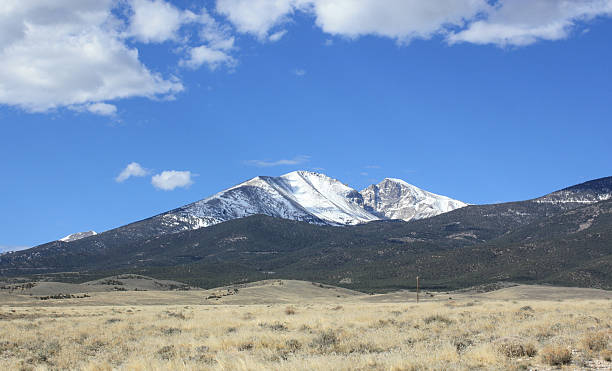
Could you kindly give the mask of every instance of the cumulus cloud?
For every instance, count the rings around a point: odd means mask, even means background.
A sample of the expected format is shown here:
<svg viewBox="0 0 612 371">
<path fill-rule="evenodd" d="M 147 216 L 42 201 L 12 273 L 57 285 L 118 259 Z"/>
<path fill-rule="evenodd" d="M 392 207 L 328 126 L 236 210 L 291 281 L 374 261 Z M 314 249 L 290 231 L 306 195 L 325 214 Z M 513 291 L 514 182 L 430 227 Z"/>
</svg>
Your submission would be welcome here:
<svg viewBox="0 0 612 371">
<path fill-rule="evenodd" d="M 128 34 L 142 42 L 149 43 L 158 43 L 170 40 L 176 40 L 178 37 L 178 32 L 182 25 L 188 23 L 196 21 L 198 17 L 192 12 L 188 10 L 180 10 L 171 4 L 163 0 L 131 0 L 130 3 L 133 13 L 130 22 Z"/>
<path fill-rule="evenodd" d="M 189 171 L 179 171 L 171 170 L 169 171 L 163 171 L 162 173 L 154 175 L 152 178 L 152 184 L 155 188 L 166 191 L 171 191 L 177 188 L 181 188 L 188 187 L 193 184 L 192 178 L 193 174 Z"/>
<path fill-rule="evenodd" d="M 123 182 L 131 177 L 143 177 L 149 174 L 149 171 L 144 168 L 138 163 L 132 162 L 125 167 L 122 171 L 115 179 L 119 183 Z"/>
<path fill-rule="evenodd" d="M 448 39 L 451 43 L 464 42 L 479 44 L 494 44 L 502 46 L 510 45 L 517 46 L 529 45 L 540 40 L 559 40 L 568 38 L 579 22 L 587 21 L 598 16 L 612 16 L 612 0 L 504 0 L 489 15 L 486 19 L 476 21 L 470 24 L 466 29 L 450 35 Z"/>
<path fill-rule="evenodd" d="M 213 71 L 221 65 L 234 66 L 236 61 L 229 53 L 234 47 L 234 39 L 229 28 L 220 24 L 203 9 L 197 14 L 189 10 L 180 10 L 170 3 L 163 0 L 130 0 L 133 13 L 130 19 L 128 35 L 140 41 L 149 43 L 154 42 L 159 43 L 167 41 L 172 41 L 184 45 L 185 56 L 179 62 L 179 66 L 196 69 L 205 64 Z M 200 29 L 197 34 L 200 38 L 196 41 L 191 40 L 190 36 L 181 37 L 178 32 L 187 24 L 197 24 Z"/>
<path fill-rule="evenodd" d="M 479 44 L 514 45 L 527 45 L 540 40 L 560 40 L 568 37 L 577 23 L 599 16 L 610 16 L 612 12 L 612 0 L 428 0 L 225 0 L 217 0 L 217 11 L 226 16 L 240 32 L 252 34 L 262 40 L 276 27 L 291 21 L 294 13 L 303 12 L 313 16 L 318 27 L 329 34 L 352 38 L 368 35 L 375 35 L 394 39 L 401 43 L 406 43 L 416 38 L 427 39 L 439 34 L 450 43 L 467 42 Z"/>
<path fill-rule="evenodd" d="M 277 25 L 289 20 L 289 15 L 293 13 L 297 5 L 297 1 L 293 0 L 217 0 L 216 7 L 217 12 L 226 16 L 236 27 L 241 32 L 254 34 L 262 40 L 266 40 L 269 30 Z"/>
<path fill-rule="evenodd" d="M 463 25 L 465 21 L 490 7 L 486 0 L 431 0 L 427 1 L 417 0 L 297 0 L 217 0 L 217 10 L 231 21 L 240 32 L 250 33 L 262 39 L 275 27 L 289 21 L 292 14 L 298 11 L 306 12 L 314 15 L 316 23 L 324 32 L 350 37 L 355 37 L 371 34 L 394 38 L 403 41 L 416 37 L 428 38 L 446 25 Z"/>
<path fill-rule="evenodd" d="M 210 69 L 214 70 L 221 65 L 226 64 L 224 65 L 230 66 L 234 65 L 236 62 L 234 58 L 221 50 L 215 49 L 205 45 L 202 46 L 191 48 L 188 53 L 188 58 L 181 60 L 179 65 L 194 69 L 200 68 L 203 64 L 207 64 Z"/>
<path fill-rule="evenodd" d="M 174 76 L 164 76 L 150 69 L 139 58 L 138 44 L 171 42 L 166 51 L 171 54 L 179 54 L 178 63 L 192 69 L 206 64 L 213 69 L 223 64 L 233 66 L 236 60 L 229 54 L 234 48 L 234 40 L 230 27 L 219 23 L 203 9 L 197 12 L 180 9 L 165 0 L 39 0 L 35 1 L 3 0 L 0 10 L 0 93 L 0 104 L 18 107 L 30 112 L 45 112 L 57 108 L 66 107 L 95 114 L 111 116 L 116 114 L 116 107 L 108 102 L 133 97 L 143 97 L 151 99 L 171 98 L 184 89 L 182 82 Z"/>
<path fill-rule="evenodd" d="M 178 77 L 161 74 L 144 64 L 139 57 L 139 45 L 154 43 L 176 57 L 179 66 L 193 70 L 205 66 L 213 70 L 225 65 L 230 68 L 237 66 L 235 33 L 248 33 L 263 41 L 277 42 L 286 35 L 288 25 L 296 20 L 295 13 L 308 14 L 323 32 L 331 35 L 353 39 L 366 35 L 374 35 L 393 39 L 404 45 L 414 39 L 426 39 L 437 36 L 450 44 L 465 43 L 522 46 L 545 40 L 551 41 L 565 39 L 594 18 L 612 16 L 612 0 L 307 0 L 216 0 L 214 14 L 201 7 L 197 10 L 182 9 L 167 0 L 3 0 L 0 10 L 0 104 L 18 107 L 30 112 L 43 112 L 63 107 L 109 116 L 116 115 L 116 107 L 108 102 L 135 97 L 154 99 L 171 98 L 185 89 Z M 333 45 L 333 38 L 328 38 L 324 45 Z"/>
<path fill-rule="evenodd" d="M 183 90 L 182 84 L 176 79 L 163 77 L 149 70 L 139 59 L 137 49 L 128 46 L 113 27 L 112 0 L 88 0 L 76 1 L 70 0 L 36 1 L 4 0 L 0 12 L 0 103 L 19 107 L 29 111 L 43 112 L 57 107 L 83 105 L 130 97 L 154 97 L 172 95 Z"/>
<path fill-rule="evenodd" d="M 470 19 L 489 8 L 487 0 L 432 0 L 428 1 L 416 0 L 363 0 L 359 1 L 349 0 L 312 0 L 312 8 L 316 16 L 316 23 L 325 32 L 354 38 L 364 35 L 377 35 L 392 38 L 402 42 L 408 41 L 414 38 L 428 38 L 449 26 L 462 26 L 466 20 Z"/>
<path fill-rule="evenodd" d="M 271 167 L 289 165 L 295 165 L 304 163 L 310 161 L 310 156 L 306 156 L 302 155 L 303 156 L 297 156 L 291 159 L 284 159 L 272 161 L 266 160 L 252 160 L 246 161 L 246 164 L 253 166 L 260 167 Z"/>
</svg>

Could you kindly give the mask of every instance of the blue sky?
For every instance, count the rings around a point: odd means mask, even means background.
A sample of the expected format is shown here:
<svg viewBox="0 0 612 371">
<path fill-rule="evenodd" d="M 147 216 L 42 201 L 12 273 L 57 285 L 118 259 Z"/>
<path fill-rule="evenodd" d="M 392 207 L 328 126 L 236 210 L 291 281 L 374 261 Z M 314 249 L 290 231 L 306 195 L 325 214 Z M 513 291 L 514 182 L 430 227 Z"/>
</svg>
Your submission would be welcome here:
<svg viewBox="0 0 612 371">
<path fill-rule="evenodd" d="M 37 245 L 74 232 L 92 229 L 102 231 L 147 217 L 205 197 L 257 175 L 279 175 L 298 169 L 320 171 L 359 189 L 388 177 L 400 178 L 425 189 L 473 204 L 527 199 L 590 179 L 612 175 L 612 73 L 611 69 L 612 1 L 516 1 L 440 0 L 429 2 L 387 0 L 385 8 L 375 1 L 350 2 L 346 0 L 219 0 L 206 2 L 149 0 L 51 1 L 42 9 L 16 1 L 0 14 L 0 90 L 0 249 Z M 135 162 L 130 177 L 117 178 L 127 165 Z"/>
</svg>

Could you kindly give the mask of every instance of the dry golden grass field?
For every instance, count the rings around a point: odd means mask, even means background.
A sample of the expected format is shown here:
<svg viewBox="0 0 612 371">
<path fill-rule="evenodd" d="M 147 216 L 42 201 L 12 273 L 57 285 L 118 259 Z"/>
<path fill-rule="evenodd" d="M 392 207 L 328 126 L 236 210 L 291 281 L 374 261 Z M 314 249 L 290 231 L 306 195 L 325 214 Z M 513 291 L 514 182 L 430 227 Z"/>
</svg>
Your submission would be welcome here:
<svg viewBox="0 0 612 371">
<path fill-rule="evenodd" d="M 414 292 L 367 295 L 348 290 L 306 282 L 274 280 L 213 290 L 165 291 L 108 291 L 43 283 L 28 287 L 6 286 L 0 292 L 0 370 L 45 370 L 49 369 L 104 370 L 467 370 L 557 369 L 611 369 L 612 293 L 608 291 L 537 286 L 517 286 L 484 293 L 472 291 L 444 293 L 422 293 L 422 301 L 416 304 Z M 73 297 L 39 299 L 44 295 L 57 295 L 62 290 L 72 290 Z"/>
</svg>

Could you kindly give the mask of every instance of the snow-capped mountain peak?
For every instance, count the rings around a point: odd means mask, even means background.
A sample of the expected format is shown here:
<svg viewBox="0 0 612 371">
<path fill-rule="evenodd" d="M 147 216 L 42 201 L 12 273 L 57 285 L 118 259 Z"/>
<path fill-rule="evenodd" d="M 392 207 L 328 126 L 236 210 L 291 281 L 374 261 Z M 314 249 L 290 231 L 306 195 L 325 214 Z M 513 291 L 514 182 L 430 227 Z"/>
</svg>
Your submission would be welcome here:
<svg viewBox="0 0 612 371">
<path fill-rule="evenodd" d="M 305 171 L 296 171 L 277 177 L 259 176 L 220 192 L 210 197 L 162 215 L 169 225 L 187 224 L 191 228 L 203 227 L 229 220 L 258 214 L 319 224 L 345 225 L 356 224 L 379 219 L 361 207 L 360 193 L 337 180 L 322 174 Z"/>
<path fill-rule="evenodd" d="M 468 205 L 460 201 L 426 191 L 408 183 L 400 179 L 392 178 L 386 178 L 378 184 L 369 186 L 361 192 L 364 200 L 364 205 L 366 209 L 378 215 L 383 218 L 409 220 L 427 218 L 457 209 Z"/>
<path fill-rule="evenodd" d="M 337 180 L 322 174 L 305 171 L 296 171 L 284 175 L 280 177 L 287 182 L 290 197 L 312 214 L 319 218 L 328 222 L 340 224 L 356 224 L 379 219 L 364 209 L 360 197 L 354 198 L 359 193 L 354 189 Z"/>
<path fill-rule="evenodd" d="M 467 205 L 461 202 L 427 192 L 409 184 L 402 180 L 389 178 L 360 192 L 339 181 L 324 174 L 307 171 L 294 171 L 277 177 L 259 176 L 251 179 L 222 191 L 212 196 L 161 215 L 163 227 L 168 230 L 175 231 L 205 227 L 233 219 L 259 214 L 317 224 L 342 225 L 352 225 L 377 220 L 394 218 L 407 220 L 435 215 Z"/>
</svg>

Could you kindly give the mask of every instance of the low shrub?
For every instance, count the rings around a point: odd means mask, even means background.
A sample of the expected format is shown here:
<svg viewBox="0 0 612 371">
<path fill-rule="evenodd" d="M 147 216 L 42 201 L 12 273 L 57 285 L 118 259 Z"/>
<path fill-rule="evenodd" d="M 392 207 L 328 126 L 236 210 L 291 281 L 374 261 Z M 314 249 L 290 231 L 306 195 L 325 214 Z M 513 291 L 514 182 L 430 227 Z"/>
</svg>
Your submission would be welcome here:
<svg viewBox="0 0 612 371">
<path fill-rule="evenodd" d="M 432 315 L 425 318 L 424 319 L 425 324 L 430 324 L 435 322 L 439 322 L 444 324 L 447 325 L 451 324 L 455 321 L 447 317 L 443 316 L 439 314 L 434 314 L 436 315 Z"/>
<path fill-rule="evenodd" d="M 518 338 L 507 338 L 503 339 L 497 343 L 497 348 L 499 352 L 509 358 L 533 357 L 537 354 L 537 350 L 534 344 L 530 342 L 526 342 Z"/>
<path fill-rule="evenodd" d="M 285 314 L 289 315 L 293 315 L 297 313 L 296 312 L 295 308 L 291 307 L 286 307 L 285 312 Z"/>
<path fill-rule="evenodd" d="M 321 350 L 327 349 L 333 347 L 339 343 L 339 338 L 335 330 L 330 329 L 319 333 L 319 335 L 314 338 L 310 345 L 312 347 Z"/>
<path fill-rule="evenodd" d="M 157 351 L 157 355 L 163 360 L 167 360 L 171 359 L 175 357 L 175 349 L 173 345 L 166 345 L 168 346 L 164 346 Z"/>
<path fill-rule="evenodd" d="M 591 352 L 599 352 L 607 349 L 609 341 L 609 335 L 601 331 L 599 332 L 589 332 L 584 335 L 581 340 L 581 344 L 584 350 Z"/>
<path fill-rule="evenodd" d="M 288 327 L 284 324 L 279 322 L 276 322 L 271 324 L 265 323 L 260 323 L 259 326 L 263 328 L 267 328 L 273 331 L 288 331 Z"/>
<path fill-rule="evenodd" d="M 549 365 L 556 366 L 568 364 L 572 361 L 572 352 L 568 347 L 560 345 L 550 345 L 543 348 L 541 352 L 542 361 Z"/>
</svg>

